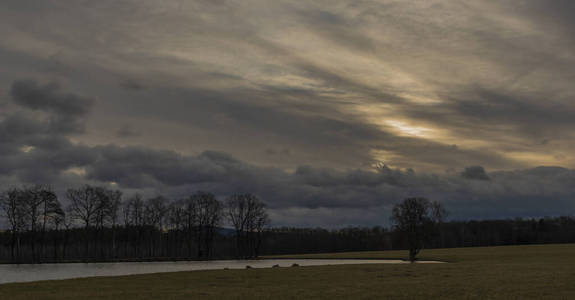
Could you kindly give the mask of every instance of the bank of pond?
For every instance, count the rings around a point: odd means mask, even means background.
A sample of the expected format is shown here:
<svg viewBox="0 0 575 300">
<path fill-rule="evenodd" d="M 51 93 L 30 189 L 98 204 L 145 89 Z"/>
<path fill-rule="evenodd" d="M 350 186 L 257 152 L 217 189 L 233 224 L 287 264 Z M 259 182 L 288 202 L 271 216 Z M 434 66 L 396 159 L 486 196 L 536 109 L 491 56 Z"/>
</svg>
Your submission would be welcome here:
<svg viewBox="0 0 575 300">
<path fill-rule="evenodd" d="M 117 276 L 156 273 L 190 271 L 238 269 L 295 267 L 331 265 L 366 264 L 409 264 L 408 261 L 393 259 L 258 259 L 256 260 L 222 260 L 200 261 L 154 262 L 129 262 L 107 263 L 68 263 L 46 264 L 12 264 L 0 265 L 0 284 L 18 282 L 25 282 L 105 276 Z M 440 263 L 436 261 L 419 261 L 416 263 Z"/>
</svg>

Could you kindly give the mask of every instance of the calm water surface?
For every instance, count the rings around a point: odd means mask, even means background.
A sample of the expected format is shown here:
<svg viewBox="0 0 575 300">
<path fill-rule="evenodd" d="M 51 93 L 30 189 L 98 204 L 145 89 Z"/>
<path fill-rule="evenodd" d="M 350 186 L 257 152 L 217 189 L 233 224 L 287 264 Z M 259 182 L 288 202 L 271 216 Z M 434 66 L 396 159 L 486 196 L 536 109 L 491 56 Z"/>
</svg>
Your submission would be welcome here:
<svg viewBox="0 0 575 300">
<path fill-rule="evenodd" d="M 0 283 L 21 282 L 27 282 L 45 280 L 52 280 L 101 276 L 116 276 L 138 274 L 184 271 L 230 269 L 244 269 L 248 265 L 254 268 L 269 268 L 276 264 L 282 267 L 290 267 L 293 263 L 303 266 L 337 265 L 348 264 L 404 264 L 409 262 L 398 260 L 394 260 L 328 259 L 266 259 L 264 260 L 227 260 L 205 261 L 177 262 L 133 262 L 111 263 L 79 263 L 43 264 L 0 265 Z M 438 262 L 426 261 L 421 263 L 436 263 Z"/>
</svg>

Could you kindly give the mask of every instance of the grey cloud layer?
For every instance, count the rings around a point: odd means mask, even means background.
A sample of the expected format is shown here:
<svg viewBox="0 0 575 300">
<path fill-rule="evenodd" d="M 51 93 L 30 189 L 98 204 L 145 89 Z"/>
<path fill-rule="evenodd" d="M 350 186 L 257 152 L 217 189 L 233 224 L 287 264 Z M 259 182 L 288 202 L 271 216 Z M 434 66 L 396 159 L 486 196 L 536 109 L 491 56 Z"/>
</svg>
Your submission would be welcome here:
<svg viewBox="0 0 575 300">
<path fill-rule="evenodd" d="M 531 169 L 487 173 L 481 166 L 468 167 L 461 173 L 438 175 L 382 167 L 377 170 L 320 168 L 311 166 L 300 166 L 293 173 L 277 168 L 256 166 L 220 152 L 207 151 L 197 155 L 184 155 L 168 150 L 155 150 L 141 146 L 104 145 L 90 146 L 71 142 L 69 131 L 45 131 L 41 120 L 21 119 L 17 126 L 11 124 L 22 111 L 5 117 L 0 123 L 3 135 L 0 145 L 15 150 L 0 156 L 0 181 L 3 185 L 40 182 L 53 184 L 59 191 L 85 182 L 115 186 L 129 193 L 140 191 L 151 195 L 161 192 L 176 199 L 198 189 L 211 191 L 222 197 L 235 192 L 254 192 L 268 203 L 277 225 L 339 226 L 348 224 L 374 225 L 387 223 L 390 207 L 404 197 L 422 195 L 442 201 L 451 210 L 453 218 L 475 218 L 556 215 L 575 208 L 575 203 L 571 200 L 575 195 L 575 171 L 557 167 L 542 167 Z M 47 86 L 27 81 L 16 81 L 12 90 L 25 86 L 30 89 L 25 94 L 36 95 L 39 106 L 33 106 L 23 103 L 19 93 L 12 93 L 12 101 L 30 111 L 42 106 L 49 117 L 68 110 L 61 107 L 61 102 L 55 100 L 53 93 L 41 93 Z M 86 105 L 85 98 L 72 94 L 63 94 L 69 108 Z M 83 170 L 79 173 L 70 173 L 71 170 Z"/>
<path fill-rule="evenodd" d="M 572 167 L 570 133 L 573 89 L 571 84 L 573 59 L 570 55 L 572 22 L 564 13 L 571 5 L 564 1 L 543 5 L 535 1 L 515 2 L 487 1 L 480 3 L 433 1 L 334 1 L 324 2 L 278 1 L 273 3 L 254 1 L 118 1 L 78 2 L 56 1 L 3 1 L 0 12 L 9 25 L 1 30 L 7 41 L 0 42 L 1 58 L 9 69 L 50 80 L 55 77 L 94 96 L 98 102 L 98 110 L 90 117 L 91 131 L 79 140 L 89 143 L 125 143 L 120 139 L 130 136 L 133 143 L 150 145 L 161 144 L 185 153 L 195 153 L 210 149 L 233 152 L 237 157 L 262 164 L 291 168 L 295 165 L 313 163 L 328 167 L 347 167 L 366 166 L 377 160 L 384 160 L 391 165 L 436 171 L 476 164 L 499 169 L 566 163 Z M 402 128 L 388 125 L 387 121 L 400 121 L 409 126 L 429 128 L 431 134 L 422 137 Z M 290 150 L 291 155 L 279 160 L 260 154 L 273 145 Z M 132 124 L 134 134 L 121 134 L 126 123 Z M 254 151 L 254 143 L 265 144 L 260 151 Z M 38 17 L 43 15 L 42 22 L 24 22 Z M 553 149 L 542 145 L 542 141 L 552 142 Z"/>
<path fill-rule="evenodd" d="M 550 178 L 569 178 L 575 165 L 573 127 L 575 118 L 574 89 L 575 68 L 572 1 L 402 1 L 380 0 L 260 1 L 125 0 L 117 1 L 4 0 L 0 4 L 0 66 L 0 172 L 7 183 L 55 180 L 62 184 L 84 182 L 115 182 L 126 189 L 177 193 L 201 187 L 227 192 L 245 187 L 273 199 L 278 218 L 291 223 L 297 214 L 310 218 L 315 213 L 334 223 L 360 219 L 365 208 L 384 213 L 391 202 L 408 194 L 425 194 L 450 201 L 459 216 L 499 215 L 491 206 L 503 205 L 511 215 L 552 214 L 570 206 L 571 189 L 565 184 L 554 185 Z M 372 173 L 369 166 L 380 160 L 391 166 L 393 175 Z M 548 194 L 530 188 L 537 178 L 557 190 Z M 540 165 L 558 165 L 566 169 L 549 169 L 554 176 L 542 175 Z M 352 218 L 339 216 L 347 208 Z M 402 171 L 412 167 L 417 173 Z M 531 192 L 522 194 L 523 185 Z"/>
</svg>

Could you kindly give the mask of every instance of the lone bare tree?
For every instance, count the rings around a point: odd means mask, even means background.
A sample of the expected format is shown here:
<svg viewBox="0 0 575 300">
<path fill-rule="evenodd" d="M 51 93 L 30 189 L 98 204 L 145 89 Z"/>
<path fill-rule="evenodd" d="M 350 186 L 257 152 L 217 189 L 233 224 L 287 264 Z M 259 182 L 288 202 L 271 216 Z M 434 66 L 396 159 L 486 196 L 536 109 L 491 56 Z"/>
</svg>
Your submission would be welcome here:
<svg viewBox="0 0 575 300">
<path fill-rule="evenodd" d="M 396 230 L 404 234 L 409 248 L 409 259 L 412 263 L 416 260 L 416 256 L 422 248 L 425 240 L 429 238 L 433 231 L 437 229 L 437 224 L 441 222 L 446 215 L 446 211 L 439 202 L 432 202 L 425 198 L 408 198 L 397 204 L 393 208 L 391 220 Z"/>
</svg>

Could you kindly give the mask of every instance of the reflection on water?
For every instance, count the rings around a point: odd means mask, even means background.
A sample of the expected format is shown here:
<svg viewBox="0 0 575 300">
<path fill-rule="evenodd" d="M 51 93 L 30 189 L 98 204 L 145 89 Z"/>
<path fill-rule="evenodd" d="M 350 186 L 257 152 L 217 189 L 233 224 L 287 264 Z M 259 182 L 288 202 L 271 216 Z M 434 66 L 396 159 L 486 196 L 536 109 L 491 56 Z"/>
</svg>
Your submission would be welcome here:
<svg viewBox="0 0 575 300">
<path fill-rule="evenodd" d="M 64 279 L 100 276 L 114 276 L 151 273 L 186 271 L 202 270 L 233 269 L 244 269 L 248 265 L 253 268 L 269 268 L 275 265 L 282 267 L 289 267 L 295 264 L 302 266 L 337 265 L 348 264 L 403 264 L 408 262 L 400 260 L 372 260 L 350 259 L 336 260 L 338 259 L 267 259 L 263 260 L 227 260 L 205 261 L 177 262 L 136 262 L 114 263 L 77 263 L 55 264 L 32 264 L 10 265 L 0 265 L 0 283 L 19 282 L 28 282 L 32 281 Z M 420 263 L 437 263 L 435 262 L 417 262 Z"/>
</svg>

